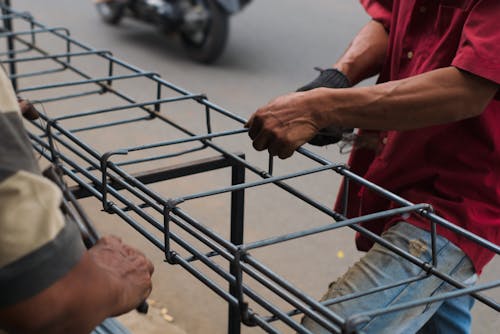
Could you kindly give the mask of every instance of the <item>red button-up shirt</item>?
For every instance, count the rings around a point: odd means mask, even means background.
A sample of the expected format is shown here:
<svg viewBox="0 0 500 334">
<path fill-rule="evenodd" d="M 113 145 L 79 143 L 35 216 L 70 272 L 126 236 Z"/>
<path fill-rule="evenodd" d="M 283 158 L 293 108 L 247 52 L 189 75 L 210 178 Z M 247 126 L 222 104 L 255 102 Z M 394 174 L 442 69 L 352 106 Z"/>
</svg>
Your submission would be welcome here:
<svg viewBox="0 0 500 334">
<path fill-rule="evenodd" d="M 394 131 L 382 132 L 384 146 L 379 155 L 363 149 L 353 150 L 349 164 L 353 171 L 412 202 L 431 204 L 440 216 L 496 244 L 500 244 L 500 101 L 498 93 L 480 116 L 448 124 L 407 131 Z M 500 0 L 359 0 L 373 19 L 382 22 L 389 33 L 389 44 L 386 61 L 378 82 L 402 79 L 443 67 L 453 66 L 500 84 Z M 392 203 L 364 188 L 352 184 L 348 210 L 349 217 L 380 211 L 393 207 Z M 460 247 L 472 260 L 478 273 L 491 260 L 494 254 L 473 242 L 438 225 L 438 232 Z M 395 222 L 393 220 L 367 223 L 365 227 L 380 233 Z M 407 221 L 425 229 L 430 229 L 430 223 L 413 214 Z M 373 242 L 359 234 L 356 241 L 359 249 L 368 250 Z"/>
</svg>

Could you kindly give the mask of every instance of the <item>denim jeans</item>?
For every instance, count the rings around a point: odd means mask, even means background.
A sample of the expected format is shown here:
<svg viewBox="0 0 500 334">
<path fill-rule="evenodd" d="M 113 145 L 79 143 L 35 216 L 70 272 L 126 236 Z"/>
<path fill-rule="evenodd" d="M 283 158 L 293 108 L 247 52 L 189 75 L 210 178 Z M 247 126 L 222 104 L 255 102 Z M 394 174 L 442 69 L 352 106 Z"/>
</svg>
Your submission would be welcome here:
<svg viewBox="0 0 500 334">
<path fill-rule="evenodd" d="M 411 333 L 428 334 L 451 333 L 456 334 L 469 333 L 471 320 L 470 313 L 474 299 L 467 295 L 457 298 L 372 317 L 357 327 L 357 332 L 370 334 L 375 333 Z M 350 268 L 345 274 L 330 285 L 322 300 L 326 300 L 394 283 L 424 274 L 422 269 L 385 248 L 377 244 L 371 250 Z M 345 319 L 351 316 L 367 311 L 386 308 L 401 303 L 408 302 L 452 290 L 455 288 L 432 275 L 424 279 L 329 306 L 330 309 Z M 474 284 L 477 276 L 470 260 L 461 250 L 446 239 L 438 236 L 436 241 L 437 269 L 466 284 Z M 393 244 L 426 262 L 431 262 L 432 258 L 430 233 L 405 222 L 399 222 L 381 236 Z M 322 334 L 329 332 L 306 316 L 302 321 L 303 325 L 313 333 Z"/>
</svg>

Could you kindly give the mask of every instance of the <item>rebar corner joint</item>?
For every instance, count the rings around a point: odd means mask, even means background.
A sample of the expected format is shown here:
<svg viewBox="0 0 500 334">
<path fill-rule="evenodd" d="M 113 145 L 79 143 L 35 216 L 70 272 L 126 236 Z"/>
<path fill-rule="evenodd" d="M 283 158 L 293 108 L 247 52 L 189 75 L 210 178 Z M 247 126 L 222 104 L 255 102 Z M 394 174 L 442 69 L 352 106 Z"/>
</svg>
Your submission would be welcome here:
<svg viewBox="0 0 500 334">
<path fill-rule="evenodd" d="M 249 327 L 253 327 L 257 326 L 257 323 L 253 317 L 255 313 L 251 308 L 250 309 L 247 302 L 242 302 L 244 303 L 240 303 L 240 312 L 241 322 L 245 325 Z"/>
<path fill-rule="evenodd" d="M 108 190 L 107 188 L 108 184 L 108 174 L 107 169 L 109 162 L 110 157 L 114 155 L 127 155 L 129 150 L 123 149 L 117 150 L 107 152 L 103 154 L 100 160 L 100 168 L 102 175 L 102 201 L 103 211 L 109 213 L 113 213 L 111 207 L 115 205 L 113 202 L 107 200 L 107 196 Z"/>
<path fill-rule="evenodd" d="M 171 265 L 175 265 L 179 264 L 178 258 L 178 254 L 174 251 L 173 251 L 170 250 L 165 252 L 165 258 L 164 262 L 166 262 Z"/>
</svg>

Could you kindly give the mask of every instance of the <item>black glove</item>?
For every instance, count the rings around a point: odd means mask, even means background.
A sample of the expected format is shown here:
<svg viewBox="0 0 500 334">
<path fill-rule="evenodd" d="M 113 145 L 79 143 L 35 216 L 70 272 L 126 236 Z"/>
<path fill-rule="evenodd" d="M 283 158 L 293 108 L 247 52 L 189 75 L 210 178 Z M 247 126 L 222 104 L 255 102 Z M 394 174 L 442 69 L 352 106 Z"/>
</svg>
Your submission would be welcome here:
<svg viewBox="0 0 500 334">
<path fill-rule="evenodd" d="M 332 68 L 326 69 L 314 68 L 320 72 L 319 76 L 309 83 L 296 90 L 299 91 L 305 91 L 320 87 L 333 88 L 349 88 L 351 86 L 347 78 L 341 71 Z M 318 134 L 311 139 L 309 143 L 316 146 L 323 146 L 336 143 L 343 139 L 343 134 L 352 133 L 353 129 L 346 129 L 333 125 L 323 129 L 321 129 Z"/>
</svg>

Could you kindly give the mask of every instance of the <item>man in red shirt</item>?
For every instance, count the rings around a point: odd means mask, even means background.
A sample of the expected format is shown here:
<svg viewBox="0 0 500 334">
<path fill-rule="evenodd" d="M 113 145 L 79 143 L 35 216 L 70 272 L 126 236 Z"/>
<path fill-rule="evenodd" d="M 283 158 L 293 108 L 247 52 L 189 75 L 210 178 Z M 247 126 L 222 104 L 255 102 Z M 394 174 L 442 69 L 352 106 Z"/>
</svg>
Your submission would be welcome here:
<svg viewBox="0 0 500 334">
<path fill-rule="evenodd" d="M 345 53 L 330 70 L 323 71 L 318 78 L 300 92 L 279 97 L 257 110 L 247 124 L 254 147 L 284 159 L 292 155 L 295 149 L 307 142 L 317 143 L 320 130 L 359 128 L 358 137 L 376 136 L 379 145 L 374 149 L 355 147 L 348 163 L 354 172 L 412 202 L 431 204 L 439 215 L 495 244 L 500 244 L 500 100 L 499 88 L 500 80 L 500 23 L 500 0 L 360 0 L 372 19 L 357 35 Z M 472 298 L 466 297 L 372 318 L 363 323 L 359 329 L 369 333 L 434 332 L 469 333 Z M 359 234 L 356 240 L 358 248 L 369 252 L 330 287 L 324 299 L 372 288 L 420 274 L 421 269 L 405 261 Z M 492 252 L 449 230 L 438 226 L 438 269 L 468 284 L 473 283 L 475 275 L 495 256 Z M 368 310 L 431 295 L 448 288 L 432 277 L 421 281 L 331 306 L 334 311 L 345 317 Z M 430 237 L 428 224 L 416 216 L 400 217 L 365 226 L 425 261 L 429 261 Z M 348 217 L 389 209 L 393 204 L 388 200 L 382 199 L 359 186 L 350 190 Z M 330 85 L 331 81 L 355 84 L 377 73 L 381 75 L 376 86 L 331 89 L 350 85 Z M 314 332 L 327 332 L 307 317 L 303 323 Z"/>
</svg>

